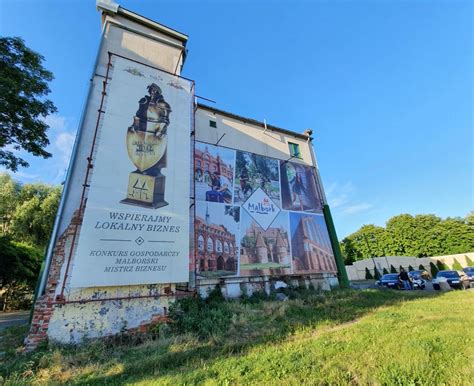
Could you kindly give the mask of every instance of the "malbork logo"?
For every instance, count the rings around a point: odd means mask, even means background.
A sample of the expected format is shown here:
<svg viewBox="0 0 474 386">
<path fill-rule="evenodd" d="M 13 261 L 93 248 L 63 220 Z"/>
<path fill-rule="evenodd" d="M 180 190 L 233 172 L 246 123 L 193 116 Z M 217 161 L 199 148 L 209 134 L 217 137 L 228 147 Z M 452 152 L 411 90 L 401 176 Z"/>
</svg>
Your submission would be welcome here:
<svg viewBox="0 0 474 386">
<path fill-rule="evenodd" d="M 243 205 L 243 207 L 256 222 L 263 228 L 264 228 L 266 231 L 281 210 L 268 196 L 261 188 L 258 188 L 247 200 Z"/>
</svg>

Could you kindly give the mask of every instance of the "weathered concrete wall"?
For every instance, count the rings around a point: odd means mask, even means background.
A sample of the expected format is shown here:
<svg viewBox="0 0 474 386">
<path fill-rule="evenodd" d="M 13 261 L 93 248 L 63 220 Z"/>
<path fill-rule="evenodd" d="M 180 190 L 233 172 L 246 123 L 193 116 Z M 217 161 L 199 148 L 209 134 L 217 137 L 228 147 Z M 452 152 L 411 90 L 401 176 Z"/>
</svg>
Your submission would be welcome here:
<svg viewBox="0 0 474 386">
<path fill-rule="evenodd" d="M 401 256 L 379 257 L 374 258 L 376 267 L 381 274 L 384 268 L 390 272 L 390 265 L 394 265 L 398 272 L 400 265 L 406 269 L 411 265 L 415 270 L 419 270 L 419 265 L 423 265 L 429 272 L 431 261 L 434 265 L 438 261 L 445 263 L 450 268 L 452 268 L 455 259 L 465 268 L 467 265 L 466 257 L 468 257 L 474 262 L 474 252 L 469 252 L 469 253 L 450 255 L 438 256 L 421 258 Z M 349 280 L 365 280 L 366 268 L 374 275 L 374 263 L 372 259 L 364 259 L 366 260 L 357 261 L 352 265 L 347 265 L 346 268 Z"/>
<path fill-rule="evenodd" d="M 244 277 L 220 279 L 208 279 L 200 280 L 197 288 L 199 296 L 206 298 L 210 292 L 219 284 L 221 292 L 225 298 L 230 299 L 238 298 L 243 295 L 250 296 L 255 293 L 264 292 L 268 295 L 276 289 L 277 283 L 283 282 L 287 285 L 298 287 L 302 286 L 308 288 L 312 287 L 317 290 L 327 291 L 339 287 L 339 283 L 337 279 L 334 275 L 326 273 L 317 273 L 301 276 L 276 277 L 266 276 Z"/>
<path fill-rule="evenodd" d="M 198 108 L 196 112 L 196 140 L 199 141 L 214 144 L 222 137 L 219 146 L 250 152 L 257 154 L 282 160 L 290 159 L 289 142 L 298 144 L 301 152 L 301 159 L 293 158 L 290 162 L 300 163 L 311 166 L 313 165 L 310 149 L 308 145 L 308 140 L 268 129 L 265 131 L 264 127 L 249 123 L 217 112 L 213 112 L 203 108 Z M 214 128 L 210 128 L 209 123 L 210 120 L 216 121 L 218 127 Z"/>
</svg>

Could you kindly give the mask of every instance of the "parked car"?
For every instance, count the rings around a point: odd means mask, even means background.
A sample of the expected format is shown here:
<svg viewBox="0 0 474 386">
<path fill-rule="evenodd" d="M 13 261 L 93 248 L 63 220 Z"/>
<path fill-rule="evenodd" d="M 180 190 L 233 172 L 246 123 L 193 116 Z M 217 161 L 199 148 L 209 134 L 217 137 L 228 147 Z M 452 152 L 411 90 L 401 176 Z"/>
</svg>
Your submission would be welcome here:
<svg viewBox="0 0 474 386">
<path fill-rule="evenodd" d="M 474 267 L 466 267 L 462 269 L 468 279 L 471 283 L 474 282 Z"/>
<path fill-rule="evenodd" d="M 425 270 L 413 270 L 415 271 L 410 271 L 409 274 L 417 275 L 418 276 L 423 279 L 427 281 L 429 281 L 431 280 L 431 276 L 429 272 Z"/>
<path fill-rule="evenodd" d="M 376 281 L 376 285 L 383 286 L 387 288 L 398 289 L 403 288 L 403 286 L 400 280 L 399 279 L 398 274 L 386 274 L 382 276 L 380 280 Z"/>
<path fill-rule="evenodd" d="M 421 289 L 419 290 L 425 289 L 426 285 L 426 281 L 421 274 L 425 271 L 409 271 L 408 274 L 412 283 L 413 288 L 416 289 Z"/>
<path fill-rule="evenodd" d="M 469 288 L 470 284 L 469 285 L 469 280 L 466 275 L 460 275 L 457 271 L 449 270 L 439 271 L 435 279 L 433 279 L 433 287 L 436 291 L 441 289 L 440 285 L 440 281 L 446 281 L 451 288 L 460 289 L 465 289 Z"/>
</svg>

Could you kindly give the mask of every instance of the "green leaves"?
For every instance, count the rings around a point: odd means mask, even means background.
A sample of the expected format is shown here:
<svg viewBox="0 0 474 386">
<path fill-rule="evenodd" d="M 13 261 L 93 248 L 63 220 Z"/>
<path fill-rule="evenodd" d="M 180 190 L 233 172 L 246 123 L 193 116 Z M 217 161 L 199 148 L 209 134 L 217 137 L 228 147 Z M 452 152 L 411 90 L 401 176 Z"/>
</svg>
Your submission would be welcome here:
<svg viewBox="0 0 474 386">
<path fill-rule="evenodd" d="M 47 83 L 53 79 L 53 74 L 42 67 L 44 58 L 27 47 L 21 38 L 15 37 L 13 38 L 0 38 L 0 164 L 13 171 L 17 170 L 19 166 L 27 167 L 28 163 L 18 155 L 15 151 L 23 150 L 44 158 L 48 158 L 52 155 L 44 149 L 49 143 L 46 133 L 48 126 L 43 119 L 50 114 L 55 112 L 56 108 L 52 101 L 43 98 L 51 92 Z"/>
<path fill-rule="evenodd" d="M 356 232 L 343 239 L 340 243 L 345 259 L 346 264 L 350 264 L 355 261 L 378 256 L 414 256 L 421 257 L 463 253 L 474 250 L 474 215 L 473 211 L 464 218 L 452 218 L 442 219 L 434 215 L 415 215 L 403 214 L 393 217 L 387 221 L 385 228 L 373 225 L 364 225 Z"/>
<path fill-rule="evenodd" d="M 46 246 L 50 236 L 61 194 L 61 188 L 39 183 L 21 185 L 13 180 L 7 173 L 0 176 L 0 220 L 2 220 L 0 231 L 4 234 L 9 235 L 16 240 L 41 247 Z"/>
</svg>

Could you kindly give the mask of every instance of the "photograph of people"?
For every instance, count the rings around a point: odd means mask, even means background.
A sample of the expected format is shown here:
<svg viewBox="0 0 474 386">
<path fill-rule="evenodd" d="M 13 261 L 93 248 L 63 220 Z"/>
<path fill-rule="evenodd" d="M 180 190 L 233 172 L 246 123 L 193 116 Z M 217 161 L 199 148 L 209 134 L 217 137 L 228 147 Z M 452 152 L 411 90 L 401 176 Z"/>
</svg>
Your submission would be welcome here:
<svg viewBox="0 0 474 386">
<path fill-rule="evenodd" d="M 282 161 L 280 164 L 281 190 L 283 209 L 298 211 L 322 212 L 322 203 L 317 190 L 317 184 L 314 169 L 311 167 L 291 162 Z"/>
<path fill-rule="evenodd" d="M 228 204 L 232 203 L 232 192 L 235 156 L 235 151 L 228 149 L 218 147 L 208 144 L 196 142 L 195 148 L 194 175 L 196 190 L 196 200 L 224 203 Z"/>
<path fill-rule="evenodd" d="M 277 160 L 252 153 L 236 151 L 236 175 L 234 183 L 234 203 L 244 203 L 256 189 L 260 187 L 276 204 L 280 206 L 279 169 Z"/>
</svg>

